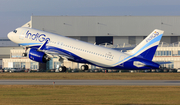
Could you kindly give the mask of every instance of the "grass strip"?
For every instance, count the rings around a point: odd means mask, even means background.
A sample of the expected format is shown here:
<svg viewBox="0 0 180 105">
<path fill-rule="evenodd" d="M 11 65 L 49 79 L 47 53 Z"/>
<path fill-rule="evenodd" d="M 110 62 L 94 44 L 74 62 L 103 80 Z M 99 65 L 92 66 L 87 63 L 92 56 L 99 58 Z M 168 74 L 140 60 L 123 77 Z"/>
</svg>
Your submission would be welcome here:
<svg viewBox="0 0 180 105">
<path fill-rule="evenodd" d="M 82 105 L 116 105 L 123 104 L 127 105 L 138 104 L 180 104 L 179 95 L 180 97 L 180 86 L 55 86 L 55 87 L 47 85 L 43 86 L 44 85 L 0 85 L 0 105 L 41 105 L 39 104 L 46 105 Z"/>
</svg>

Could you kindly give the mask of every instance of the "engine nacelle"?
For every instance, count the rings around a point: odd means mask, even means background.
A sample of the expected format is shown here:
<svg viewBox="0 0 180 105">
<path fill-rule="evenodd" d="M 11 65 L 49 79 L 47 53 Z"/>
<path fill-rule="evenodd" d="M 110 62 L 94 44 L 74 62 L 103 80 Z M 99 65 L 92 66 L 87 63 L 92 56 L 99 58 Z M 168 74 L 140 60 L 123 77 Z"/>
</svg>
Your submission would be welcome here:
<svg viewBox="0 0 180 105">
<path fill-rule="evenodd" d="M 51 59 L 43 52 L 37 51 L 37 49 L 31 48 L 28 53 L 28 56 L 31 60 L 43 63 L 45 63 Z"/>
</svg>

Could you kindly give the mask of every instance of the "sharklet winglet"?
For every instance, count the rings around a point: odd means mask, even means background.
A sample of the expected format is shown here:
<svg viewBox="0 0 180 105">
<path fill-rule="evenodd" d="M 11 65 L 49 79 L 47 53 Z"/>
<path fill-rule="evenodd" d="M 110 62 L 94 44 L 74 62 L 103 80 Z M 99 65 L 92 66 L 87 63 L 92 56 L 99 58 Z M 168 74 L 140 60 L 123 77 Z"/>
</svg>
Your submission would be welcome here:
<svg viewBox="0 0 180 105">
<path fill-rule="evenodd" d="M 46 44 L 47 44 L 49 40 L 45 40 L 47 41 L 39 47 L 38 50 L 39 51 L 41 51 L 45 49 L 46 48 Z"/>
</svg>

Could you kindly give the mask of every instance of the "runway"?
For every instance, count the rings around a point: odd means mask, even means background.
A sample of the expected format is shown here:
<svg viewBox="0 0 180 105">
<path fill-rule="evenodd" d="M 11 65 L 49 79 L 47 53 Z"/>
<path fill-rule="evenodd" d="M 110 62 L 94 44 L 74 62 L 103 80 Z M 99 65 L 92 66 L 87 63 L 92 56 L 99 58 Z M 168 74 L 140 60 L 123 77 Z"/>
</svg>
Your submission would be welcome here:
<svg viewBox="0 0 180 105">
<path fill-rule="evenodd" d="M 0 85 L 54 85 L 52 84 L 59 85 L 116 85 L 129 86 L 133 85 L 137 86 L 135 85 L 142 86 L 180 86 L 180 80 L 0 80 Z"/>
</svg>

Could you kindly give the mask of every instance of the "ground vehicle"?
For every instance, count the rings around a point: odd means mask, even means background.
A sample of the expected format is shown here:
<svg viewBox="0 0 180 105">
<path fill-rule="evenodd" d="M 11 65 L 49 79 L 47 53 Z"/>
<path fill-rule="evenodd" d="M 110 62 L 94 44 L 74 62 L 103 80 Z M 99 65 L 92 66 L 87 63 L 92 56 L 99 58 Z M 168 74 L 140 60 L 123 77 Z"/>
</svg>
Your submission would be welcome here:
<svg viewBox="0 0 180 105">
<path fill-rule="evenodd" d="M 11 68 L 8 70 L 10 73 L 15 72 L 21 72 L 25 70 L 22 68 Z"/>
</svg>

